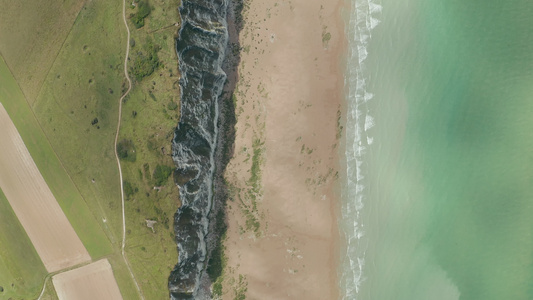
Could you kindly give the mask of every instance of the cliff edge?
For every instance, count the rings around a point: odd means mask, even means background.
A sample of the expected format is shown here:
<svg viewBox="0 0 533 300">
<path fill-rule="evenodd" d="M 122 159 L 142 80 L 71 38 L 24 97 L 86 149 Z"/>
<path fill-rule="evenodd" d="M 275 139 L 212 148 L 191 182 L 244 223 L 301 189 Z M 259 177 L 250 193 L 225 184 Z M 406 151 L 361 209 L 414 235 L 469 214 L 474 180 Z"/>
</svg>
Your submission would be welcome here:
<svg viewBox="0 0 533 300">
<path fill-rule="evenodd" d="M 179 61 L 181 95 L 180 120 L 176 129 L 172 145 L 172 156 L 177 168 L 174 174 L 175 181 L 179 188 L 180 199 L 182 204 L 174 216 L 174 228 L 179 257 L 178 262 L 169 278 L 170 299 L 201 299 L 205 297 L 199 293 L 207 262 L 207 238 L 209 226 L 209 217 L 213 204 L 213 181 L 215 165 L 215 154 L 218 132 L 217 126 L 219 109 L 218 101 L 223 91 L 226 75 L 222 68 L 228 41 L 228 33 L 226 17 L 228 3 L 224 0 L 183 0 L 180 10 L 182 22 L 176 44 L 176 49 Z"/>
</svg>

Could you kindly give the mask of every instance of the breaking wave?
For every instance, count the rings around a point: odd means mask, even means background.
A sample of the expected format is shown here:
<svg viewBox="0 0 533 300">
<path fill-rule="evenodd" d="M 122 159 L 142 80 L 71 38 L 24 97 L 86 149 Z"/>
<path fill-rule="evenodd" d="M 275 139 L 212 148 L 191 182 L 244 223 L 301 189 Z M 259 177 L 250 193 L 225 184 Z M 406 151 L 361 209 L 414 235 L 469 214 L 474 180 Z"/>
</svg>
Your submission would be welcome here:
<svg viewBox="0 0 533 300">
<path fill-rule="evenodd" d="M 364 174 L 364 157 L 368 147 L 375 141 L 371 135 L 375 122 L 368 109 L 367 102 L 372 100 L 374 96 L 367 88 L 368 75 L 365 71 L 365 62 L 369 55 L 368 44 L 372 37 L 372 31 L 380 22 L 382 6 L 376 1 L 368 0 L 352 0 L 350 17 L 346 25 L 346 33 L 349 45 L 345 78 L 345 86 L 347 102 L 346 137 L 345 157 L 346 161 L 346 177 L 342 193 L 342 217 L 340 221 L 341 228 L 346 244 L 345 255 L 341 260 L 342 266 L 340 276 L 342 299 L 357 299 L 361 284 L 364 280 L 365 250 L 363 241 L 365 233 L 360 214 L 366 202 Z"/>
</svg>

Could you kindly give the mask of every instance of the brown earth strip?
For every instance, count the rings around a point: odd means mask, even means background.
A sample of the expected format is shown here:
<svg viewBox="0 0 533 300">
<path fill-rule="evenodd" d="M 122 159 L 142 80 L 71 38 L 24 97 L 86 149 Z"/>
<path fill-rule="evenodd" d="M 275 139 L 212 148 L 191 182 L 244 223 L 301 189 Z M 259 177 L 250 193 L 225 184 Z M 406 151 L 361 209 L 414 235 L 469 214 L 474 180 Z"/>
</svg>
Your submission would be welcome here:
<svg viewBox="0 0 533 300">
<path fill-rule="evenodd" d="M 56 275 L 52 279 L 55 288 L 58 296 L 59 300 L 70 300 L 74 299 L 79 300 L 121 300 L 123 299 L 113 274 L 112 268 L 107 259 L 104 259 L 85 266 Z"/>
</svg>

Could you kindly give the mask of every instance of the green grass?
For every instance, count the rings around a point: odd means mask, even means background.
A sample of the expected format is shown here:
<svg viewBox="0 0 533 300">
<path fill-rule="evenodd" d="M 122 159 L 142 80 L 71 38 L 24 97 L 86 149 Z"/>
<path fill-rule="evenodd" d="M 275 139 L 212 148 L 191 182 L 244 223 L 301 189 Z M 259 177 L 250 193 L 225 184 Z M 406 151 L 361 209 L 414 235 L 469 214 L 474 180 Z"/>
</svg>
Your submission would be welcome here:
<svg viewBox="0 0 533 300">
<path fill-rule="evenodd" d="M 140 300 L 137 290 L 131 277 L 126 265 L 119 252 L 118 252 L 108 257 L 107 257 L 112 267 L 113 272 L 121 293 L 124 300 Z M 158 299 L 156 298 L 149 298 L 145 296 L 145 300 L 152 299 Z M 136 274 L 137 280 L 142 279 L 137 276 Z"/>
<path fill-rule="evenodd" d="M 252 193 L 257 194 L 261 193 L 261 167 L 263 163 L 264 143 L 258 138 L 254 138 L 252 145 L 253 152 L 251 170 L 250 168 L 251 174 L 248 184 L 252 187 Z"/>
<path fill-rule="evenodd" d="M 261 234 L 261 222 L 260 224 L 261 217 L 258 213 L 257 206 L 259 200 L 262 196 L 263 192 L 261 183 L 262 171 L 261 169 L 264 162 L 264 142 L 261 141 L 260 138 L 254 137 L 252 144 L 252 160 L 250 170 L 250 177 L 247 183 L 246 192 L 241 196 L 240 192 L 237 197 L 239 197 L 241 210 L 245 217 L 246 218 L 245 225 L 246 230 L 250 230 L 254 232 L 257 237 Z"/>
<path fill-rule="evenodd" d="M 122 2 L 94 0 L 85 3 L 71 28 L 61 28 L 61 32 L 69 32 L 49 69 L 35 101 L 30 99 L 31 109 L 26 103 L 23 94 L 9 98 L 10 103 L 4 103 L 44 177 L 93 258 L 105 256 L 109 259 L 124 299 L 138 299 L 137 292 L 119 252 L 122 235 L 119 179 L 113 146 L 118 113 L 118 99 L 126 88 L 123 67 L 126 39 L 126 33 L 122 20 Z M 177 63 L 173 42 L 177 29 L 179 0 L 163 1 L 152 0 L 153 9 L 141 29 L 136 30 L 131 21 L 132 39 L 136 41 L 130 53 L 130 69 L 138 56 L 138 50 L 146 47 L 145 43 L 149 37 L 158 48 L 158 63 L 152 74 L 135 81 L 133 89 L 125 101 L 120 139 L 132 140 L 135 150 L 135 160 L 121 160 L 125 180 L 135 192 L 130 193 L 125 205 L 127 228 L 126 254 L 146 299 L 168 299 L 168 275 L 178 260 L 173 231 L 173 215 L 179 206 L 178 191 L 169 172 L 161 172 L 171 177 L 159 182 L 162 186 L 160 190 L 154 190 L 155 171 L 158 165 L 164 171 L 174 167 L 170 146 L 174 128 L 178 121 L 179 93 Z M 146 226 L 146 219 L 157 221 L 154 232 Z M 55 299 L 53 290 L 44 292 L 49 299 Z M 1 73 L 9 74 L 9 70 L 3 66 Z M 12 78 L 8 85 L 18 86 Z M 127 8 L 127 17 L 135 10 Z M 94 231 L 84 237 L 83 232 Z M 97 244 L 105 240 L 105 247 Z M 16 78 L 24 78 L 28 73 Z"/>
<path fill-rule="evenodd" d="M 45 290 L 40 300 L 58 300 L 58 297 L 54 287 L 51 279 L 49 277 L 48 280 L 47 279 Z"/>
<path fill-rule="evenodd" d="M 132 140 L 121 140 L 117 145 L 117 152 L 120 159 L 123 160 L 133 162 L 137 161 L 136 160 L 136 155 L 135 146 Z"/>
<path fill-rule="evenodd" d="M 0 0 L 0 51 L 21 87 L 23 92 L 31 104 L 35 100 L 43 82 L 74 22 L 85 0 L 72 0 L 22 1 Z"/>
<path fill-rule="evenodd" d="M 142 45 L 143 45 L 142 49 L 137 49 L 136 54 L 137 52 L 136 58 L 131 65 L 130 72 L 131 76 L 135 78 L 137 81 L 141 81 L 144 78 L 150 75 L 159 68 L 160 64 L 158 53 L 160 49 L 159 46 L 154 44 L 149 34 L 148 37 L 143 41 Z"/>
<path fill-rule="evenodd" d="M 78 235 L 93 258 L 101 257 L 111 252 L 111 245 L 81 195 L 58 159 L 47 139 L 40 127 L 19 88 L 4 62 L 0 58 L 0 80 L 2 84 L 0 88 L 0 100 L 9 114 L 37 166 L 58 202 Z"/>
<path fill-rule="evenodd" d="M 174 25 L 179 19 L 177 9 L 179 1 L 153 1 L 149 2 L 154 8 L 145 20 L 145 26 L 140 29 L 131 31 L 135 44 L 130 53 L 130 63 L 140 58 L 139 52 L 145 53 L 147 48 L 158 49 L 158 64 L 151 75 L 135 78 L 131 70 L 135 65 L 130 64 L 130 75 L 134 80 L 134 86 L 123 107 L 123 115 L 120 139 L 130 140 L 135 144 L 136 154 L 136 162 L 122 161 L 124 179 L 134 187 L 139 191 L 133 194 L 126 203 L 127 221 L 127 255 L 138 278 L 146 299 L 168 299 L 168 277 L 178 258 L 174 239 L 173 216 L 179 206 L 178 189 L 174 183 L 171 171 L 175 168 L 171 156 L 171 142 L 179 117 L 176 103 L 179 103 L 179 91 L 177 71 L 177 59 L 174 49 L 174 39 L 177 29 Z M 154 231 L 147 227 L 146 220 L 158 221 L 154 226 Z M 128 9 L 127 15 L 134 12 L 134 9 Z"/>
<path fill-rule="evenodd" d="M 132 14 L 131 19 L 132 23 L 134 24 L 135 28 L 139 28 L 143 27 L 145 23 L 144 21 L 146 17 L 150 14 L 151 10 L 151 8 L 148 2 L 149 1 L 145 1 L 141 0 L 136 3 L 136 12 Z"/>
<path fill-rule="evenodd" d="M 76 186 L 87 201 L 88 206 L 115 247 L 119 247 L 122 234 L 121 224 L 120 183 L 113 147 L 118 111 L 118 102 L 123 86 L 123 57 L 125 49 L 125 30 L 121 18 L 121 2 L 91 1 L 84 6 L 75 23 L 45 81 L 37 100 L 32 107 L 47 137 Z"/>
<path fill-rule="evenodd" d="M 0 191 L 0 285 L 4 290 L 0 295 L 0 299 L 37 298 L 47 273 L 45 268 L 24 229 L 18 220 L 4 194 Z"/>
</svg>

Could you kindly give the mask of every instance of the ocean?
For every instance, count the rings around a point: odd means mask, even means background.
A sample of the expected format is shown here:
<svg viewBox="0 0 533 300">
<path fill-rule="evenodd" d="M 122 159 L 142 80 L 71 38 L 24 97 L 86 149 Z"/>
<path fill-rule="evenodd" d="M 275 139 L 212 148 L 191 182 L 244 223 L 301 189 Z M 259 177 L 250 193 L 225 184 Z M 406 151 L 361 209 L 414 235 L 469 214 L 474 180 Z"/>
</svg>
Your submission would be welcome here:
<svg viewBox="0 0 533 300">
<path fill-rule="evenodd" d="M 346 94 L 345 158 L 346 166 L 339 225 L 344 241 L 339 271 L 342 299 L 374 300 L 445 300 L 533 299 L 533 0 L 348 0 L 352 9 L 346 16 L 346 34 L 349 45 L 346 60 L 345 90 Z"/>
</svg>

